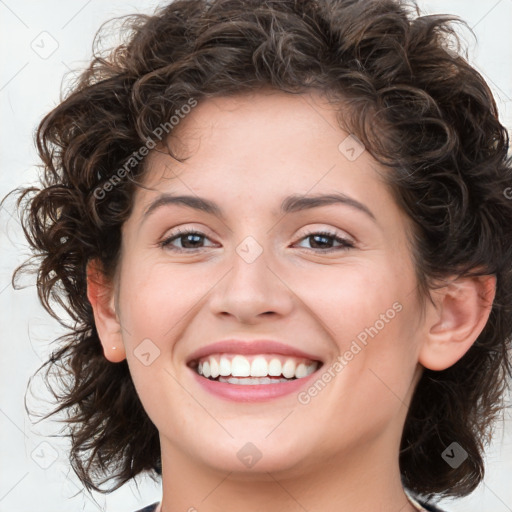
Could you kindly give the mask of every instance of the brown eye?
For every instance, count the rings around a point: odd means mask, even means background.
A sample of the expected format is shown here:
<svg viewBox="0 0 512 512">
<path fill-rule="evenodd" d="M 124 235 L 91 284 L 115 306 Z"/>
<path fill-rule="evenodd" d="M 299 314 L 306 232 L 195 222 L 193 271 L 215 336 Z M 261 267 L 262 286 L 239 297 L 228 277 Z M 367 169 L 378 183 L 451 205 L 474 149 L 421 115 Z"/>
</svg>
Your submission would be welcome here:
<svg viewBox="0 0 512 512">
<path fill-rule="evenodd" d="M 179 230 L 159 243 L 159 246 L 163 248 L 167 248 L 173 251 L 181 252 L 186 251 L 191 251 L 204 248 L 201 245 L 207 238 L 205 234 L 195 230 L 185 230 L 183 231 Z M 179 241 L 181 247 L 177 247 L 173 245 L 173 241 Z"/>
<path fill-rule="evenodd" d="M 311 232 L 302 237 L 301 240 L 309 240 L 311 246 L 310 250 L 325 252 L 329 252 L 337 250 L 346 250 L 355 247 L 352 241 L 344 238 L 340 237 L 335 233 L 327 231 L 322 231 L 320 232 Z M 339 243 L 339 247 L 333 247 L 334 243 Z"/>
</svg>

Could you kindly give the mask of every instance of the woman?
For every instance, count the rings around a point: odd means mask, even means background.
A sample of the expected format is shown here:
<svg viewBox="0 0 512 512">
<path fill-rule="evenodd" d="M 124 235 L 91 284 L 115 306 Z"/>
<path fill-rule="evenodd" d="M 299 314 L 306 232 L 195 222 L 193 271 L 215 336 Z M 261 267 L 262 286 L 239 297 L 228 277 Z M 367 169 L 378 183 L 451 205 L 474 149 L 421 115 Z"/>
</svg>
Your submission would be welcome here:
<svg viewBox="0 0 512 512">
<path fill-rule="evenodd" d="M 62 369 L 57 411 L 67 411 L 72 436 L 71 463 L 86 488 L 109 492 L 145 471 L 162 478 L 162 500 L 143 509 L 160 512 L 232 510 L 385 511 L 436 510 L 435 498 L 468 495 L 483 478 L 483 448 L 512 371 L 507 356 L 512 330 L 512 204 L 507 196 L 511 167 L 506 130 L 498 120 L 494 99 L 482 76 L 450 49 L 452 16 L 418 16 L 398 1 L 304 1 L 178 0 L 151 16 L 132 16 L 128 40 L 109 54 L 96 57 L 73 91 L 40 123 L 37 141 L 46 172 L 40 188 L 23 189 L 18 203 L 27 208 L 23 221 L 28 239 L 41 256 L 37 288 L 50 313 L 52 298 L 63 302 L 77 325 L 45 366 Z"/>
</svg>

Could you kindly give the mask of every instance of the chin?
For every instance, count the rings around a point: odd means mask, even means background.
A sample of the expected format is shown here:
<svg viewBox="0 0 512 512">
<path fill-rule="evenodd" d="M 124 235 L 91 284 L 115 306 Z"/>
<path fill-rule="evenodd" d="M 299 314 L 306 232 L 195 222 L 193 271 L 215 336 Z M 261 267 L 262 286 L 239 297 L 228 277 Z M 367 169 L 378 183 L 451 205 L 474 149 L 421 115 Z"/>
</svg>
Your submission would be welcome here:
<svg viewBox="0 0 512 512">
<path fill-rule="evenodd" d="M 301 454 L 292 446 L 285 446 L 267 441 L 258 441 L 254 442 L 248 441 L 237 442 L 219 445 L 213 443 L 208 445 L 211 450 L 212 445 L 216 450 L 209 452 L 202 451 L 201 458 L 204 464 L 217 471 L 232 473 L 229 478 L 240 480 L 252 480 L 259 475 L 258 479 L 269 480 L 268 473 L 280 473 L 290 476 L 303 473 L 306 465 L 306 456 Z"/>
</svg>

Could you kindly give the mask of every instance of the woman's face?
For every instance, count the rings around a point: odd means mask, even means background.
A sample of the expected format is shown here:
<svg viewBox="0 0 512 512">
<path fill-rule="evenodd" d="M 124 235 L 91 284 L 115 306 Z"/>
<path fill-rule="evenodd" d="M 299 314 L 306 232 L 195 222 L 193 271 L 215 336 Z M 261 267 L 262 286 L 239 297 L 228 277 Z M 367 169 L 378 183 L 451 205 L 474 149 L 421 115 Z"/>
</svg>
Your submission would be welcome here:
<svg viewBox="0 0 512 512">
<path fill-rule="evenodd" d="M 155 150 L 148 155 L 145 187 L 136 191 L 133 210 L 122 230 L 122 253 L 117 275 L 116 304 L 129 368 L 144 408 L 160 432 L 163 457 L 180 457 L 195 465 L 234 473 L 280 471 L 291 475 L 334 458 L 360 460 L 362 453 L 373 457 L 374 466 L 396 458 L 408 403 L 422 368 L 417 362 L 420 340 L 416 283 L 411 253 L 406 241 L 407 220 L 376 172 L 378 164 L 356 140 L 338 128 L 335 111 L 317 94 L 259 93 L 203 100 L 179 123 L 171 143 L 186 160 L 183 164 Z M 251 369 L 259 375 L 297 371 L 300 378 L 279 383 L 276 374 L 268 384 L 218 382 L 199 375 L 196 369 L 198 354 L 209 363 L 207 371 L 247 374 Z M 340 201 L 310 199 L 338 195 Z M 258 340 L 274 341 L 281 345 L 258 344 Z M 171 195 L 191 198 L 170 202 Z M 231 345 L 209 346 L 230 339 Z"/>
</svg>

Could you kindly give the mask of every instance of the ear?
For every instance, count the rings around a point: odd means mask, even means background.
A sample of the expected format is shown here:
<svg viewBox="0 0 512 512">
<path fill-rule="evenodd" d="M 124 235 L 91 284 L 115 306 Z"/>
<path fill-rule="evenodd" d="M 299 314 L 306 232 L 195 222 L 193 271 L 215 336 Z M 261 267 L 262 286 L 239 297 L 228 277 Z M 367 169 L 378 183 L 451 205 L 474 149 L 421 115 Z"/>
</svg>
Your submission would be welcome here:
<svg viewBox="0 0 512 512">
<path fill-rule="evenodd" d="M 121 334 L 121 325 L 115 309 L 113 284 L 108 281 L 102 270 L 101 264 L 96 260 L 90 260 L 87 265 L 87 296 L 93 308 L 94 318 L 96 329 L 103 347 L 105 358 L 112 362 L 120 362 L 126 358 L 126 354 Z"/>
<path fill-rule="evenodd" d="M 440 289 L 433 291 L 433 297 L 436 307 L 429 303 L 426 318 L 424 341 L 420 349 L 418 361 L 426 368 L 438 371 L 448 368 L 457 362 L 469 349 L 483 330 L 489 317 L 496 290 L 496 278 L 493 274 L 484 276 L 468 277 L 456 279 Z"/>
</svg>

